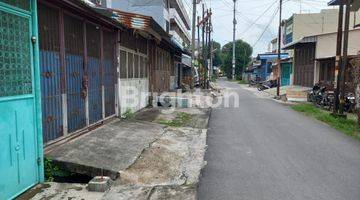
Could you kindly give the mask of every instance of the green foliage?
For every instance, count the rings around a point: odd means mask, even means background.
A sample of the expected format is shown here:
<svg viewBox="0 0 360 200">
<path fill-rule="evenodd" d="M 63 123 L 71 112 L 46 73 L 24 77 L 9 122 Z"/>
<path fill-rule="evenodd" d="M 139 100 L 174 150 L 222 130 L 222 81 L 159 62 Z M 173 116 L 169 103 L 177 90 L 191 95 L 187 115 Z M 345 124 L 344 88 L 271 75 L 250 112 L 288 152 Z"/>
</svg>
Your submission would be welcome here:
<svg viewBox="0 0 360 200">
<path fill-rule="evenodd" d="M 61 169 L 58 165 L 54 164 L 52 160 L 48 158 L 44 158 L 44 167 L 45 179 L 50 182 L 54 180 L 54 177 L 67 177 L 72 175 L 72 173 L 68 171 Z"/>
<path fill-rule="evenodd" d="M 248 81 L 246 80 L 239 80 L 238 83 L 241 84 L 248 84 Z"/>
<path fill-rule="evenodd" d="M 128 108 L 125 113 L 124 113 L 122 117 L 125 119 L 130 120 L 134 119 L 135 117 L 135 113 L 129 108 Z"/>
<path fill-rule="evenodd" d="M 175 119 L 171 120 L 166 120 L 162 119 L 158 120 L 159 123 L 168 126 L 177 127 L 181 127 L 185 125 L 191 121 L 191 115 L 187 113 L 181 112 L 177 112 L 176 115 Z"/>
<path fill-rule="evenodd" d="M 221 66 L 222 64 L 222 58 L 221 47 L 220 43 L 213 41 L 212 45 L 213 45 L 214 54 L 213 63 L 214 66 Z"/>
<path fill-rule="evenodd" d="M 211 78 L 212 83 L 213 82 L 216 82 L 218 77 L 216 74 L 213 74 Z"/>
<path fill-rule="evenodd" d="M 337 130 L 355 138 L 360 139 L 360 128 L 356 121 L 357 120 L 337 117 L 332 116 L 329 112 L 320 109 L 316 107 L 312 104 L 298 104 L 300 105 L 296 105 L 292 106 L 292 109 L 296 111 L 300 112 L 308 116 L 312 117 L 329 125 Z"/>
<path fill-rule="evenodd" d="M 251 61 L 251 56 L 253 52 L 253 50 L 251 46 L 247 43 L 246 42 L 241 40 L 237 40 L 235 45 L 236 63 L 235 70 L 235 74 L 241 78 L 241 74 Z M 232 73 L 232 46 L 233 46 L 232 42 L 228 42 L 230 43 L 225 44 L 222 49 L 222 71 L 224 71 L 227 77 L 231 79 Z"/>
</svg>

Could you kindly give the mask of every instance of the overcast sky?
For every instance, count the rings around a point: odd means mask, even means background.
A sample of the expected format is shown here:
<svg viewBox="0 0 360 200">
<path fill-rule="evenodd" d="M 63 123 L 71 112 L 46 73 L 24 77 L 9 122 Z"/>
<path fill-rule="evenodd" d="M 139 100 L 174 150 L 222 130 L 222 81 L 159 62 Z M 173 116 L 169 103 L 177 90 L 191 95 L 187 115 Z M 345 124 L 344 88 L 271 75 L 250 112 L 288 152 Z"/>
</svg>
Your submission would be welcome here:
<svg viewBox="0 0 360 200">
<path fill-rule="evenodd" d="M 254 54 L 266 52 L 270 41 L 277 36 L 277 31 L 279 16 L 278 17 L 279 0 L 237 0 L 237 23 L 236 39 L 243 39 L 254 47 Z M 213 25 L 214 35 L 213 33 L 214 40 L 219 42 L 223 45 L 232 40 L 232 31 L 233 27 L 232 23 L 233 15 L 232 11 L 233 7 L 233 0 L 202 0 L 207 8 L 212 8 L 213 14 Z M 333 8 L 327 6 L 328 0 L 284 0 L 283 13 L 283 19 L 287 19 L 294 13 L 301 13 L 317 12 L 325 8 Z M 192 4 L 192 0 L 184 0 L 187 7 L 190 13 L 190 7 Z M 199 15 L 202 13 L 201 3 L 200 3 L 197 10 Z M 193 16 L 189 13 L 191 18 Z"/>
</svg>

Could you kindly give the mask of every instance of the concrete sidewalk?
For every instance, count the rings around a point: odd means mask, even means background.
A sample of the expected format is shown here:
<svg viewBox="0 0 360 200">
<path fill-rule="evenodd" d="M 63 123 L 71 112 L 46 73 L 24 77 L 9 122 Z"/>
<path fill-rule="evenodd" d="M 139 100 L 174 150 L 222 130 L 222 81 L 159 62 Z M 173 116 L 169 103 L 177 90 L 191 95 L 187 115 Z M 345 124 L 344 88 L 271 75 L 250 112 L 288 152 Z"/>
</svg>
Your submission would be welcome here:
<svg viewBox="0 0 360 200">
<path fill-rule="evenodd" d="M 122 121 L 119 119 L 115 119 L 114 121 L 99 128 L 51 150 L 46 156 L 64 168 L 70 171 L 91 176 L 105 175 L 115 179 L 119 176 L 119 171 L 126 169 L 132 164 L 133 164 L 142 152 L 150 143 L 159 138 L 164 131 L 162 125 L 152 123 L 131 121 Z"/>
<path fill-rule="evenodd" d="M 46 187 L 37 188 L 38 192 L 28 199 L 42 199 L 50 197 L 54 199 L 117 199 L 196 199 L 196 190 L 201 170 L 205 164 L 204 157 L 206 145 L 207 126 L 211 109 L 186 108 L 182 109 L 151 108 L 137 114 L 134 120 L 123 120 L 117 119 L 93 131 L 52 149 L 47 155 L 56 163 L 70 171 L 91 176 L 106 175 L 111 177 L 114 181 L 112 188 L 105 193 L 88 192 L 85 184 L 51 183 L 47 183 Z M 174 127 L 166 126 L 156 123 L 160 119 L 173 120 L 179 113 L 187 113 L 192 119 L 180 127 Z"/>
</svg>

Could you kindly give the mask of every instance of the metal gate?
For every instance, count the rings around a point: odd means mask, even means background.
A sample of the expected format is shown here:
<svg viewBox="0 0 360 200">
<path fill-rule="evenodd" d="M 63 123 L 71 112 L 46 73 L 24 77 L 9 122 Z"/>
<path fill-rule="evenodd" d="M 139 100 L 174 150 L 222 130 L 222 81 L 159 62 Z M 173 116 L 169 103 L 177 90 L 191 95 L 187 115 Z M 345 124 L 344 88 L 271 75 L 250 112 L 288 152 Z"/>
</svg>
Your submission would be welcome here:
<svg viewBox="0 0 360 200">
<path fill-rule="evenodd" d="M 115 87 L 116 69 L 114 63 L 114 59 L 115 51 L 114 53 L 115 46 L 115 42 L 114 33 L 109 31 L 103 31 L 103 50 L 104 54 L 103 58 L 104 84 L 104 95 L 105 113 L 105 117 L 108 117 L 115 114 Z"/>
<path fill-rule="evenodd" d="M 68 15 L 64 15 L 64 23 L 65 45 L 65 62 L 66 80 L 67 110 L 67 114 L 68 132 L 70 133 L 78 130 L 82 128 L 86 127 L 86 123 L 85 100 L 87 95 L 86 91 L 87 83 L 87 78 L 84 72 L 84 59 L 83 22 L 79 19 Z"/>
<path fill-rule="evenodd" d="M 63 124 L 62 101 L 61 84 L 64 84 L 61 81 L 60 49 L 59 28 L 59 10 L 40 4 L 38 7 L 39 29 L 40 51 L 41 89 L 42 93 L 43 134 L 44 142 L 47 142 L 63 136 Z"/>
<path fill-rule="evenodd" d="M 0 199 L 12 199 L 30 187 L 43 180 L 41 122 L 40 88 L 38 62 L 38 49 L 36 44 L 37 38 L 37 26 L 36 17 L 31 16 L 36 14 L 36 1 L 30 1 L 26 0 L 20 1 L 0 0 L 0 97 L 0 178 Z"/>
<path fill-rule="evenodd" d="M 86 63 L 88 75 L 88 101 L 89 123 L 92 124 L 101 120 L 102 118 L 102 88 L 101 79 L 102 75 L 101 64 L 101 48 L 100 31 L 99 27 L 89 23 L 86 23 L 86 29 L 87 63 Z"/>
</svg>

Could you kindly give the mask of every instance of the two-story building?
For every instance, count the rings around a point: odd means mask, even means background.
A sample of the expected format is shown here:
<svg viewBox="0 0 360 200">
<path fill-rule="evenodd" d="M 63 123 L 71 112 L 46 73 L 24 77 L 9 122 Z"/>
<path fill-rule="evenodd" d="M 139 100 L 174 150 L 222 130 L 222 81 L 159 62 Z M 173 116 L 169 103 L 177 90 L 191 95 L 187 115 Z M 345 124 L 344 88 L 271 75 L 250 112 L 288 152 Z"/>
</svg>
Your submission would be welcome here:
<svg viewBox="0 0 360 200">
<path fill-rule="evenodd" d="M 115 9 L 119 9 L 128 12 L 136 13 L 152 17 L 164 30 L 172 36 L 171 40 L 176 44 L 182 49 L 185 50 L 189 47 L 191 42 L 190 31 L 191 24 L 189 16 L 186 10 L 182 0 L 154 0 L 150 1 L 136 0 L 107 0 L 107 7 Z M 170 83 L 170 88 L 175 89 L 179 87 L 182 81 L 182 75 L 191 69 L 191 62 L 189 67 L 188 62 L 183 61 L 189 59 L 188 55 L 185 54 L 180 57 L 175 59 L 174 65 L 171 66 Z"/>
<path fill-rule="evenodd" d="M 339 9 L 324 9 L 318 13 L 296 14 L 292 15 L 289 19 L 285 20 L 283 38 L 283 48 L 282 49 L 289 53 L 292 58 L 293 56 L 292 79 L 291 84 L 310 87 L 318 80 L 317 75 L 317 69 L 314 68 L 317 57 L 315 56 L 316 52 L 327 51 L 323 46 L 317 46 L 317 39 L 322 35 L 333 35 L 337 30 Z M 359 22 L 360 16 L 360 12 L 352 12 L 350 16 L 350 31 L 354 29 Z M 328 46 L 334 46 L 336 42 L 336 38 L 332 41 L 327 41 L 329 42 Z"/>
</svg>

